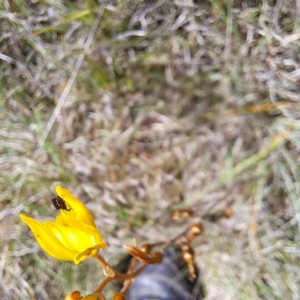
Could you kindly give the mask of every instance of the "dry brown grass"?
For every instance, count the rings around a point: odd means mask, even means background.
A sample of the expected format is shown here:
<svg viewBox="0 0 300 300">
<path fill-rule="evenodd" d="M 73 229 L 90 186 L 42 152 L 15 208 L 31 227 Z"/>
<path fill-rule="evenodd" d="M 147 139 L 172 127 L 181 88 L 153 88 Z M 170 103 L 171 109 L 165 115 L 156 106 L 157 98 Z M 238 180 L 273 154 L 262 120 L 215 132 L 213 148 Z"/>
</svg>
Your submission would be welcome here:
<svg viewBox="0 0 300 300">
<path fill-rule="evenodd" d="M 299 35 L 299 10 L 295 1 L 193 1 L 116 1 L 106 6 L 100 25 L 70 91 L 58 111 L 57 101 L 64 90 L 96 21 L 99 5 L 92 1 L 14 1 L 0 3 L 1 32 L 0 47 L 1 73 L 0 185 L 1 189 L 0 236 L 0 295 L 2 299 L 60 299 L 71 290 L 91 291 L 98 280 L 95 272 L 101 272 L 89 261 L 76 268 L 70 263 L 59 263 L 48 257 L 39 249 L 27 228 L 21 224 L 17 215 L 22 211 L 42 220 L 55 215 L 49 203 L 57 183 L 67 187 L 91 208 L 106 241 L 111 245 L 104 255 L 112 262 L 116 262 L 123 251 L 122 246 L 134 237 L 141 243 L 172 237 L 181 227 L 170 221 L 171 211 L 179 207 L 193 207 L 199 216 L 217 199 L 224 199 L 213 211 L 221 209 L 229 202 L 233 203 L 234 217 L 213 222 L 207 217 L 205 235 L 198 239 L 195 246 L 208 292 L 207 299 L 299 299 L 300 290 L 299 235 L 300 230 L 299 175 Z M 46 139 L 45 128 L 52 115 L 55 121 Z"/>
</svg>

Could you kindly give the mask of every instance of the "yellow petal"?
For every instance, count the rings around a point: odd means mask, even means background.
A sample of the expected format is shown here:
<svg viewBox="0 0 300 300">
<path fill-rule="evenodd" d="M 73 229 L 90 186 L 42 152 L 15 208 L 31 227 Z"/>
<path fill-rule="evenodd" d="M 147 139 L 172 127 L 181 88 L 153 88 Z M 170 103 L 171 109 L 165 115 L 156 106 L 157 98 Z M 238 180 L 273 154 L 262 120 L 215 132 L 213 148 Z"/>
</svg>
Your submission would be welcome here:
<svg viewBox="0 0 300 300">
<path fill-rule="evenodd" d="M 74 253 L 67 248 L 63 246 L 53 233 L 51 229 L 51 222 L 45 222 L 41 223 L 33 219 L 22 214 L 19 214 L 21 220 L 28 225 L 33 233 L 36 240 L 40 246 L 46 253 L 55 258 L 59 260 L 63 260 L 72 261 L 74 257 Z"/>
<path fill-rule="evenodd" d="M 81 201 L 73 196 L 70 191 L 60 186 L 56 186 L 56 192 L 58 196 L 62 198 L 71 208 L 70 212 L 63 210 L 61 212 L 60 218 L 62 219 L 69 218 L 70 214 L 74 218 L 92 226 L 96 227 L 93 217 L 89 211 Z"/>
<path fill-rule="evenodd" d="M 56 236 L 55 237 L 63 246 L 64 247 L 73 253 L 74 256 L 78 251 L 70 241 L 65 236 L 61 230 L 62 226 L 59 226 L 53 222 L 52 221 L 51 228 L 49 225 L 49 230 L 50 230 L 52 235 Z"/>
<path fill-rule="evenodd" d="M 86 233 L 95 238 L 95 243 L 102 241 L 102 236 L 100 232 L 96 227 L 85 223 L 79 220 L 77 220 L 71 217 L 62 217 L 62 214 L 61 214 L 57 216 L 55 222 L 57 225 L 61 225 L 67 227 L 78 229 L 85 232 Z"/>
<path fill-rule="evenodd" d="M 97 244 L 102 242 L 101 237 L 97 230 L 95 230 L 92 226 L 84 224 L 86 227 L 89 226 L 89 231 L 83 225 L 82 228 L 83 230 L 76 228 L 65 226 L 58 225 L 54 223 L 52 227 L 51 225 L 51 230 L 58 240 L 67 248 L 74 252 L 80 252 L 84 251 L 88 248 L 92 247 Z M 80 224 L 76 225 L 80 228 Z"/>
</svg>

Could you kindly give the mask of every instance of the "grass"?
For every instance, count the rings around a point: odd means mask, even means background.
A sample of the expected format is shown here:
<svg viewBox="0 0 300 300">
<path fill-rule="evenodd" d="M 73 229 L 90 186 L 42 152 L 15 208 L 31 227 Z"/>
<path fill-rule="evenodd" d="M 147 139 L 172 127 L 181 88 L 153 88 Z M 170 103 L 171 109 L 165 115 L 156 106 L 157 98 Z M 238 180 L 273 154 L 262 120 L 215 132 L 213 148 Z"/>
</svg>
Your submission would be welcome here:
<svg viewBox="0 0 300 300">
<path fill-rule="evenodd" d="M 193 207 L 195 216 L 201 216 L 209 208 L 210 215 L 230 205 L 234 212 L 233 218 L 214 221 L 207 216 L 204 235 L 196 241 L 195 248 L 207 290 L 207 299 L 299 299 L 299 293 L 299 174 L 299 24 L 294 1 L 176 1 L 115 1 L 106 6 L 101 17 L 97 16 L 100 6 L 95 1 L 50 1 L 34 2 L 13 0 L 0 3 L 0 74 L 1 78 L 0 111 L 1 126 L 0 133 L 1 201 L 0 224 L 0 296 L 4 299 L 60 299 L 73 289 L 88 293 L 97 285 L 99 269 L 89 261 L 79 266 L 55 261 L 40 251 L 28 229 L 20 223 L 18 216 L 20 212 L 42 219 L 55 216 L 50 200 L 57 184 L 67 187 L 91 209 L 109 247 L 104 256 L 114 264 L 123 253 L 122 245 L 135 237 L 139 244 L 172 237 L 182 226 L 170 220 L 173 208 Z M 93 26 L 97 20 L 101 23 L 94 33 Z M 86 40 L 88 36 L 93 37 L 89 46 Z"/>
</svg>

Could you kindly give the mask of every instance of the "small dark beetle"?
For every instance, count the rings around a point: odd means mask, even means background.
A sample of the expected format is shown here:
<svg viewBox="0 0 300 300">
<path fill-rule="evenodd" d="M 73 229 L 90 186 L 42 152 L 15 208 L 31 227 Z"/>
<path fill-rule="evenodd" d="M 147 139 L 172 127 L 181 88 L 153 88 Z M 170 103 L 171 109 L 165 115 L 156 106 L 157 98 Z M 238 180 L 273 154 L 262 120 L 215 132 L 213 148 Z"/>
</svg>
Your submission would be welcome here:
<svg viewBox="0 0 300 300">
<path fill-rule="evenodd" d="M 70 209 L 68 209 L 65 202 L 61 197 L 57 196 L 53 196 L 51 199 L 53 205 L 56 209 L 60 209 L 70 211 Z"/>
</svg>

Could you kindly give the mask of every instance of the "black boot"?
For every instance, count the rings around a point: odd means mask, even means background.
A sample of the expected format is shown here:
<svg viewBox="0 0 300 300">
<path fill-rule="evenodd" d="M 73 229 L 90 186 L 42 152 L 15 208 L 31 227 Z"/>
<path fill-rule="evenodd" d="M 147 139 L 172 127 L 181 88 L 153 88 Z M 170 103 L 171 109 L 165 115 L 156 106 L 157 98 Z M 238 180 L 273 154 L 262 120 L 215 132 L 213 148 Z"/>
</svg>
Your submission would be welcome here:
<svg viewBox="0 0 300 300">
<path fill-rule="evenodd" d="M 192 281 L 188 279 L 189 275 L 188 268 L 186 264 L 181 257 L 181 250 L 176 248 L 172 248 L 164 252 L 163 263 L 156 265 L 149 265 L 142 273 L 138 275 L 128 291 L 127 296 L 127 300 L 200 300 L 204 298 L 204 291 L 203 286 L 199 280 L 199 271 L 196 267 L 196 278 Z M 136 267 L 140 266 L 139 263 Z"/>
</svg>

